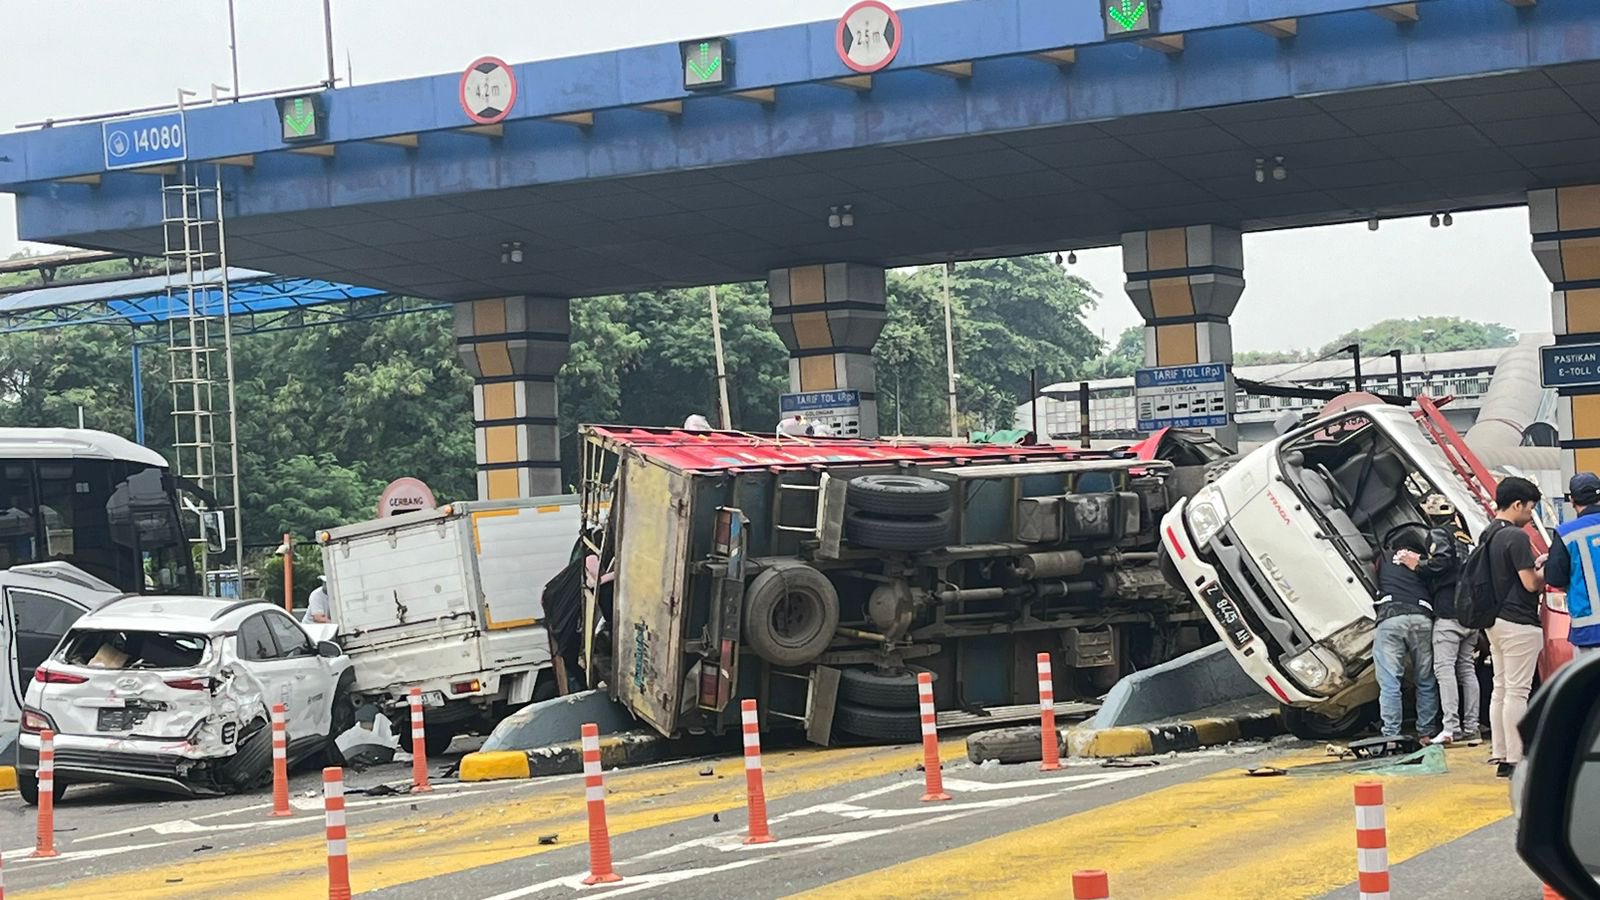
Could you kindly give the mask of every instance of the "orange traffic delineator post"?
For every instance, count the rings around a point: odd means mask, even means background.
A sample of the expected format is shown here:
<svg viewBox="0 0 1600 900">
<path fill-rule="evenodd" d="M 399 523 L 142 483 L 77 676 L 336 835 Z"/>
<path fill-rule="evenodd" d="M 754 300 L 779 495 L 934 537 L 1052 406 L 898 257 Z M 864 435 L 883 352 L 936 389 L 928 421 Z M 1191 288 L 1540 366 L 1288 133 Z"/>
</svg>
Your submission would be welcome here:
<svg viewBox="0 0 1600 900">
<path fill-rule="evenodd" d="M 341 767 L 328 767 L 323 770 L 323 784 L 327 849 L 328 891 L 328 900 L 350 900 L 352 893 L 349 878 L 343 775 Z"/>
<path fill-rule="evenodd" d="M 271 707 L 273 790 L 273 808 L 269 816 L 274 817 L 292 816 L 288 794 L 286 711 L 285 703 L 276 703 Z"/>
<path fill-rule="evenodd" d="M 1379 781 L 1363 781 L 1354 787 L 1357 842 L 1358 884 L 1360 900 L 1390 900 L 1390 882 L 1388 861 L 1383 786 Z"/>
<path fill-rule="evenodd" d="M 412 743 L 412 762 L 413 792 L 430 792 L 431 788 L 428 778 L 426 754 L 425 726 L 420 687 L 411 687 L 409 696 Z"/>
<path fill-rule="evenodd" d="M 54 847 L 54 736 L 53 730 L 45 729 L 39 733 L 39 761 L 37 773 L 38 807 L 36 848 L 30 856 L 36 858 L 59 856 Z"/>
<path fill-rule="evenodd" d="M 744 843 L 751 844 L 769 843 L 775 840 L 768 827 L 761 758 L 757 701 L 753 699 L 744 699 L 741 704 L 741 709 L 747 790 L 748 824 L 747 836 Z"/>
<path fill-rule="evenodd" d="M 1050 654 L 1046 652 L 1037 653 L 1038 687 L 1041 717 L 1042 771 L 1058 770 L 1060 766 L 1059 751 L 1059 737 L 1056 726 L 1053 692 L 1053 683 Z"/>
<path fill-rule="evenodd" d="M 920 671 L 917 678 L 921 719 L 925 780 L 925 792 L 921 799 L 925 802 L 952 799 L 943 789 L 941 765 L 938 746 L 936 715 L 933 692 L 932 673 Z"/>
<path fill-rule="evenodd" d="M 1072 878 L 1074 900 L 1110 900 L 1109 881 L 1107 873 L 1103 870 L 1080 870 L 1073 873 Z"/>
<path fill-rule="evenodd" d="M 1542 900 L 1565 900 L 1560 894 L 1548 885 L 1542 885 Z"/>
<path fill-rule="evenodd" d="M 589 832 L 590 873 L 582 882 L 587 885 L 621 881 L 621 876 L 614 871 L 605 808 L 605 791 L 600 753 L 598 725 L 586 722 L 581 728 L 581 740 Z"/>
</svg>

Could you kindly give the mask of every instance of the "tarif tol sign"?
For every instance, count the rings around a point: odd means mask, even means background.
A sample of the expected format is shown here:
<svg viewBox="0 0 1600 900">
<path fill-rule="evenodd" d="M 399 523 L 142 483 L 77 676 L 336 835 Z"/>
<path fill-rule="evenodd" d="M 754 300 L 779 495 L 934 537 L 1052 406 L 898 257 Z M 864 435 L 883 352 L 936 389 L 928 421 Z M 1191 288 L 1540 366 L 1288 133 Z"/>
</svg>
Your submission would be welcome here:
<svg viewBox="0 0 1600 900">
<path fill-rule="evenodd" d="M 1541 347 L 1541 379 L 1543 387 L 1558 387 L 1600 386 L 1600 344 L 1574 344 Z"/>
</svg>

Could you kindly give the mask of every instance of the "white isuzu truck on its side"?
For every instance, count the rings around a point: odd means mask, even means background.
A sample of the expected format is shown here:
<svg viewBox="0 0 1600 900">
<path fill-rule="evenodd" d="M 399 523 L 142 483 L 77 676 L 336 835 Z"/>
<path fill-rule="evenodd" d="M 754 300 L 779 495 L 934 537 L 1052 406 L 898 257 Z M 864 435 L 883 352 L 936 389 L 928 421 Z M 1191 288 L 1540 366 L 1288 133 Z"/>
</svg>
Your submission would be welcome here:
<svg viewBox="0 0 1600 900">
<path fill-rule="evenodd" d="M 498 501 L 465 502 L 336 528 L 319 534 L 336 637 L 355 665 L 354 697 L 378 704 L 401 734 L 409 733 L 408 696 L 411 687 L 420 688 L 427 713 L 428 753 L 442 753 L 456 734 L 488 731 L 502 718 L 530 701 L 556 695 L 541 599 L 544 585 L 568 564 L 579 531 L 579 512 L 575 495 Z"/>
<path fill-rule="evenodd" d="M 1366 705 L 1378 695 L 1372 660 L 1377 563 L 1390 536 L 1400 529 L 1429 525 L 1421 506 L 1430 495 L 1441 494 L 1462 513 L 1474 538 L 1488 524 L 1483 505 L 1437 441 L 1409 410 L 1376 402 L 1335 411 L 1287 433 L 1239 459 L 1208 486 L 1175 505 L 1161 522 L 1166 569 L 1191 593 L 1245 672 L 1266 692 L 1282 703 L 1287 726 L 1299 736 L 1319 739 L 1346 736 L 1363 724 Z"/>
</svg>

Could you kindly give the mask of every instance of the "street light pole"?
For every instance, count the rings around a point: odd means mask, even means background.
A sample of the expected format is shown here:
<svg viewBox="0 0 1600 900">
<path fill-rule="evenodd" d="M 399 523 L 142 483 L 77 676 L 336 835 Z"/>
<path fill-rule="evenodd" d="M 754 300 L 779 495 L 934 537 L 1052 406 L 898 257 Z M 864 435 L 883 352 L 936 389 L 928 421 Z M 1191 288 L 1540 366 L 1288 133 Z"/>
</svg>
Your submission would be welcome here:
<svg viewBox="0 0 1600 900">
<path fill-rule="evenodd" d="M 232 77 L 232 102 L 238 102 L 240 90 L 235 9 L 235 0 L 228 0 L 228 10 Z"/>
<path fill-rule="evenodd" d="M 719 392 L 720 408 L 720 429 L 725 430 L 732 430 L 732 425 L 720 321 L 717 286 L 712 284 L 708 287 L 713 333 L 716 374 Z"/>
<path fill-rule="evenodd" d="M 960 437 L 958 417 L 955 358 L 953 346 L 953 334 L 951 292 L 951 278 L 954 268 L 954 264 L 952 260 L 944 265 L 943 295 L 944 319 L 947 355 L 948 389 L 947 387 L 951 437 Z"/>
</svg>

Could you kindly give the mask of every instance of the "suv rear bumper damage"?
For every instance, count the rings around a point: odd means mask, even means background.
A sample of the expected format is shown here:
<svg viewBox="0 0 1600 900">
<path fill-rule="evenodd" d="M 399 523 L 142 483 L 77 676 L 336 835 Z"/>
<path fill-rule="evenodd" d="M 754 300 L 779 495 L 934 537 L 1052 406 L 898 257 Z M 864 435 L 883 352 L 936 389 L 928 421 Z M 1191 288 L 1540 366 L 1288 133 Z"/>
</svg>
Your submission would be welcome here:
<svg viewBox="0 0 1600 900">
<path fill-rule="evenodd" d="M 217 767 L 233 756 L 233 748 L 225 755 L 204 755 L 202 749 L 181 741 L 111 739 L 73 735 L 57 735 L 55 743 L 55 773 L 67 783 L 112 783 L 136 786 L 193 796 L 213 796 L 227 793 L 216 777 Z M 20 772 L 34 776 L 38 768 L 38 734 L 23 733 L 17 745 L 17 767 Z"/>
<path fill-rule="evenodd" d="M 1277 641 L 1266 622 L 1280 624 L 1288 634 L 1303 638 L 1305 633 L 1282 604 L 1256 594 L 1246 582 L 1210 563 L 1193 541 L 1184 523 L 1187 501 L 1180 501 L 1166 517 L 1162 534 L 1171 560 L 1185 585 L 1242 670 L 1265 692 L 1284 704 L 1308 708 L 1348 707 L 1354 703 L 1345 701 L 1366 693 L 1366 670 L 1353 677 L 1338 676 L 1329 695 L 1320 695 L 1304 689 L 1280 663 L 1279 658 L 1296 651 L 1332 656 L 1317 643 L 1305 648 L 1286 648 Z"/>
</svg>

